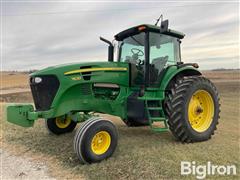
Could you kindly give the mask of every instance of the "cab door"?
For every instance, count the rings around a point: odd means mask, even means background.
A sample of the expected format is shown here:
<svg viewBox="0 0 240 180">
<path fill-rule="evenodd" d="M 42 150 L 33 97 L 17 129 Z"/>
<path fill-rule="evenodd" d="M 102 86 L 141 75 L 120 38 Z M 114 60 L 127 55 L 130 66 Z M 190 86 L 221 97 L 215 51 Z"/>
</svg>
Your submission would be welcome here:
<svg viewBox="0 0 240 180">
<path fill-rule="evenodd" d="M 149 34 L 149 86 L 152 87 L 157 87 L 160 83 L 165 71 L 168 66 L 176 64 L 177 61 L 180 61 L 179 48 L 179 41 L 177 38 L 170 36 L 162 34 L 151 32 Z"/>
</svg>

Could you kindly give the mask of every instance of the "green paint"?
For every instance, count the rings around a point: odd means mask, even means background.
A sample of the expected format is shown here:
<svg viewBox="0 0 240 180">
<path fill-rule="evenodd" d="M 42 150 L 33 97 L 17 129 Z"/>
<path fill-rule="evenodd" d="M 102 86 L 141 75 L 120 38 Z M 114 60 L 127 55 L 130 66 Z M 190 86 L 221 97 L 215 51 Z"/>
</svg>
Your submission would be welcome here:
<svg viewBox="0 0 240 180">
<path fill-rule="evenodd" d="M 39 117 L 38 116 L 33 119 L 32 119 L 31 115 L 29 118 L 29 114 L 34 111 L 33 105 L 29 104 L 11 104 L 6 107 L 7 118 L 7 122 L 8 121 L 14 124 L 25 127 L 32 127 L 34 123 L 34 120 Z"/>
</svg>

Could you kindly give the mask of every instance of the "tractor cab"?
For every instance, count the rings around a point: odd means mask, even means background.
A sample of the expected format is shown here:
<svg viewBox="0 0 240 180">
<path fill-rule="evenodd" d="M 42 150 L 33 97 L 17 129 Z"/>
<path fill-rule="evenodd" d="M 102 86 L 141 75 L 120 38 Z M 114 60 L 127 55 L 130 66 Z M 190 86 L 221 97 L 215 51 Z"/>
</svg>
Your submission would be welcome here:
<svg viewBox="0 0 240 180">
<path fill-rule="evenodd" d="M 162 30 L 160 27 L 151 25 L 140 25 L 121 32 L 115 35 L 115 39 L 119 42 L 118 49 L 118 62 L 124 62 L 129 63 L 130 67 L 131 79 L 131 86 L 137 86 L 142 85 L 151 86 L 155 86 L 159 85 L 161 77 L 163 73 L 165 68 L 171 65 L 177 64 L 177 62 L 180 62 L 180 40 L 185 36 L 182 33 L 170 30 L 166 27 L 162 27 Z"/>
<path fill-rule="evenodd" d="M 129 63 L 131 76 L 130 83 L 132 87 L 144 85 L 144 86 L 151 87 L 158 86 L 165 69 L 169 66 L 174 65 L 181 61 L 180 52 L 180 41 L 185 35 L 179 32 L 168 29 L 168 20 L 162 22 L 160 27 L 155 25 L 151 25 L 145 24 L 133 27 L 123 31 L 115 35 L 115 38 L 118 42 L 118 52 L 117 61 L 122 62 Z"/>
</svg>

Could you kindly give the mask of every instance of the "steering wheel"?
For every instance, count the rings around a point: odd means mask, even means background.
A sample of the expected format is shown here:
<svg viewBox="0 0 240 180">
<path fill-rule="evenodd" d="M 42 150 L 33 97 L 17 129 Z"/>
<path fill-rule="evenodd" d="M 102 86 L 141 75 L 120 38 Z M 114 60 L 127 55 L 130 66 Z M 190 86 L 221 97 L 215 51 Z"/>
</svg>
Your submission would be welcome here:
<svg viewBox="0 0 240 180">
<path fill-rule="evenodd" d="M 141 50 L 136 48 L 132 48 L 131 51 L 133 54 L 137 54 L 139 56 L 143 56 L 144 54 L 145 53 Z"/>
</svg>

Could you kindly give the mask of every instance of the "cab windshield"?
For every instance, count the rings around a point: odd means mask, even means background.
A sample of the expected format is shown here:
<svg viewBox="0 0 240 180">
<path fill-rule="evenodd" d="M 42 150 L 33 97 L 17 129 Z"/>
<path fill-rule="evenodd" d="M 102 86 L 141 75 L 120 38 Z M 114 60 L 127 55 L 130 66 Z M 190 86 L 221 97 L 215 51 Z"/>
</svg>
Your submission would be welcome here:
<svg viewBox="0 0 240 180">
<path fill-rule="evenodd" d="M 125 39 L 119 44 L 120 48 L 119 55 L 119 61 L 122 62 L 127 62 L 133 64 L 138 64 L 142 62 L 144 62 L 145 58 L 144 46 L 145 42 L 145 33 L 141 33 L 133 36 L 131 36 Z"/>
</svg>

